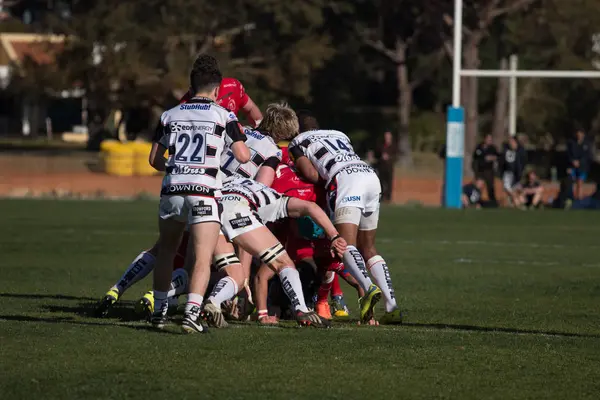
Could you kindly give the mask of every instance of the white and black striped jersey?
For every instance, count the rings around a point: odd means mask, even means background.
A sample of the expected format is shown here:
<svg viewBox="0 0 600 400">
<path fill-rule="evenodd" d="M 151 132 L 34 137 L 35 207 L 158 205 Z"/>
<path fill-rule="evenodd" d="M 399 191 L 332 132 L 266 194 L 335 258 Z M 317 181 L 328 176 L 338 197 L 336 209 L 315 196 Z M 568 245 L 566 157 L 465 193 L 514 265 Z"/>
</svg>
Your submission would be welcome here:
<svg viewBox="0 0 600 400">
<path fill-rule="evenodd" d="M 240 196 L 248 202 L 251 208 L 259 216 L 263 223 L 274 222 L 280 219 L 287 217 L 287 204 L 289 197 L 281 194 L 263 184 L 250 179 L 240 178 L 235 178 L 225 182 L 222 191 L 222 199 L 226 201 L 236 200 L 227 196 Z"/>
<path fill-rule="evenodd" d="M 243 178 L 255 179 L 259 169 L 263 166 L 268 166 L 276 169 L 282 158 L 282 153 L 271 137 L 264 135 L 260 131 L 245 127 L 244 132 L 246 136 L 246 144 L 250 150 L 251 154 L 250 162 L 242 164 L 236 160 L 231 150 L 222 153 L 221 160 L 221 171 L 225 176 L 225 180 L 242 177 Z"/>
<path fill-rule="evenodd" d="M 305 132 L 299 135 L 289 144 L 288 149 L 291 158 L 294 162 L 300 157 L 305 156 L 309 159 L 318 172 L 321 178 L 328 183 L 341 169 L 351 165 L 366 165 L 354 151 L 350 140 L 344 133 L 334 130 L 315 130 Z"/>
<path fill-rule="evenodd" d="M 164 112 L 157 127 L 153 141 L 159 143 L 168 150 L 167 169 L 163 181 L 161 194 L 197 194 L 214 195 L 214 190 L 222 187 L 222 181 L 219 171 L 221 164 L 221 157 L 225 148 L 238 141 L 245 141 L 245 136 L 241 131 L 236 115 L 207 98 L 195 97 L 189 101 Z"/>
</svg>

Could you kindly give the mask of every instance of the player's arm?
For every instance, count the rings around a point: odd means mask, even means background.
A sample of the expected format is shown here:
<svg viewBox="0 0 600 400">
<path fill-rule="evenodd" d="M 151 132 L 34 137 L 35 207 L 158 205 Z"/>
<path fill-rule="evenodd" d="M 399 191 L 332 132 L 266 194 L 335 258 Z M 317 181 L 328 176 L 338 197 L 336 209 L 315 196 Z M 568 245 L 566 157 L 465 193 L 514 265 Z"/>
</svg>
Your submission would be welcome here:
<svg viewBox="0 0 600 400">
<path fill-rule="evenodd" d="M 237 161 L 241 163 L 247 163 L 250 159 L 250 151 L 245 143 L 246 137 L 240 128 L 240 126 L 236 116 L 232 113 L 230 113 L 227 121 L 225 127 L 226 134 L 229 139 L 231 143 L 230 148 L 234 157 Z"/>
<path fill-rule="evenodd" d="M 251 124 L 256 128 L 259 125 L 263 118 L 262 114 L 258 106 L 254 103 L 252 99 L 248 96 L 248 101 L 241 108 L 242 111 Z"/>
<path fill-rule="evenodd" d="M 153 139 L 152 147 L 149 156 L 149 164 L 154 168 L 159 171 L 164 172 L 166 169 L 166 162 L 167 160 L 164 156 L 165 152 L 167 149 L 167 144 L 166 142 L 167 138 L 166 134 L 168 127 L 164 125 L 163 119 L 164 113 L 157 125 Z"/>
<path fill-rule="evenodd" d="M 265 185 L 266 186 L 270 187 L 275 179 L 276 171 L 277 166 L 279 162 L 275 166 L 267 165 L 263 164 L 259 169 L 255 179 L 256 181 Z"/>
<path fill-rule="evenodd" d="M 151 166 L 157 170 L 162 172 L 166 171 L 166 163 L 167 159 L 164 156 L 166 149 L 161 143 L 153 142 L 149 158 L 149 162 Z"/>
<path fill-rule="evenodd" d="M 262 114 L 259 108 L 245 91 L 245 89 L 241 82 L 237 81 L 239 88 L 239 101 L 240 109 L 255 128 L 258 126 L 263 118 Z"/>
<path fill-rule="evenodd" d="M 290 218 L 298 218 L 304 216 L 310 216 L 316 224 L 323 228 L 327 236 L 332 242 L 332 249 L 337 255 L 341 257 L 345 251 L 347 244 L 343 238 L 341 238 L 338 232 L 329 218 L 321 208 L 315 203 L 295 198 L 290 197 L 287 206 L 287 213 Z"/>
<path fill-rule="evenodd" d="M 298 144 L 287 148 L 288 150 L 291 160 L 292 159 L 302 178 L 312 183 L 318 183 L 319 179 L 319 175 L 317 170 L 314 167 L 310 160 L 306 156 Z"/>
<path fill-rule="evenodd" d="M 278 166 L 282 160 L 282 151 L 275 147 L 274 148 L 273 154 L 264 161 L 261 165 L 255 178 L 256 181 L 270 187 L 275 179 L 276 174 L 276 170 Z"/>
</svg>

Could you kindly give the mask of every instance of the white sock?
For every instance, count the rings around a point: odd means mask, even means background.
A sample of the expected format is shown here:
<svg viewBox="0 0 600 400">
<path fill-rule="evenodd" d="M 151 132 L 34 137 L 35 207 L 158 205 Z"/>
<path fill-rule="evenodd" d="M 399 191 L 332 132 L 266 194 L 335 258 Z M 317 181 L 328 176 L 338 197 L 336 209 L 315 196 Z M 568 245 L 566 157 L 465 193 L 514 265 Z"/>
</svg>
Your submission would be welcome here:
<svg viewBox="0 0 600 400">
<path fill-rule="evenodd" d="M 387 312 L 391 312 L 397 308 L 397 304 L 389 270 L 385 261 L 381 256 L 377 255 L 368 260 L 367 265 L 377 285 L 382 291 L 385 301 L 385 307 Z"/>
<path fill-rule="evenodd" d="M 187 291 L 188 285 L 188 274 L 186 270 L 181 267 L 173 272 L 172 277 L 171 284 L 168 293 L 168 297 L 177 296 Z"/>
<path fill-rule="evenodd" d="M 237 294 L 239 290 L 235 280 L 228 276 L 226 276 L 219 281 L 215 286 L 208 299 L 212 303 L 216 306 L 220 308 L 222 303 L 233 298 Z"/>
<path fill-rule="evenodd" d="M 146 251 L 143 251 L 134 259 L 118 282 L 114 287 L 118 289 L 120 294 L 121 294 L 137 282 L 145 277 L 153 270 L 155 262 L 155 257 L 150 253 Z"/>
<path fill-rule="evenodd" d="M 187 302 L 185 306 L 185 314 L 191 314 L 196 317 L 200 314 L 201 308 L 203 301 L 203 296 L 199 294 L 195 293 L 189 293 L 188 295 Z"/>
<path fill-rule="evenodd" d="M 302 290 L 302 286 L 298 271 L 293 267 L 284 267 L 278 274 L 280 278 L 282 286 L 291 303 L 295 311 L 308 312 L 304 299 L 304 295 Z"/>
<path fill-rule="evenodd" d="M 159 291 L 155 290 L 153 291 L 154 301 L 154 308 L 155 312 L 157 312 L 162 309 L 168 307 L 167 294 L 167 292 Z"/>
<path fill-rule="evenodd" d="M 372 282 L 368 274 L 365 264 L 365 262 L 362 256 L 355 246 L 349 245 L 348 244 L 346 252 L 343 255 L 343 262 L 345 267 L 352 276 L 357 280 L 359 284 L 366 293 L 372 284 Z"/>
</svg>

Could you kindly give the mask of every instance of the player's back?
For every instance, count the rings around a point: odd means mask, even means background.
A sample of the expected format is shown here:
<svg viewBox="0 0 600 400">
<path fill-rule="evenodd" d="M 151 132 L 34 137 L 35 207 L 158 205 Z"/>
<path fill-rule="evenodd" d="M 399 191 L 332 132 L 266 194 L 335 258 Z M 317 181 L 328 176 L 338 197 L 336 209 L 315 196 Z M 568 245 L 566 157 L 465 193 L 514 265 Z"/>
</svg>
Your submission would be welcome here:
<svg viewBox="0 0 600 400">
<path fill-rule="evenodd" d="M 246 144 L 250 151 L 251 155 L 250 161 L 244 164 L 237 161 L 231 151 L 223 152 L 221 159 L 221 171 L 225 176 L 227 180 L 235 178 L 245 178 L 254 179 L 263 165 L 270 165 L 274 170 L 281 161 L 281 151 L 274 142 L 272 138 L 263 134 L 257 130 L 245 127 L 244 132 L 246 135 Z"/>
<path fill-rule="evenodd" d="M 271 186 L 272 189 L 284 195 L 297 198 L 308 201 L 317 202 L 317 194 L 314 183 L 313 184 L 300 178 L 295 170 L 291 167 L 282 163 L 276 168 L 276 176 Z"/>
<path fill-rule="evenodd" d="M 238 124 L 236 116 L 207 98 L 197 97 L 166 111 L 161 115 L 161 123 L 156 133 L 155 141 L 159 141 L 168 151 L 166 175 L 163 181 L 163 193 L 167 188 L 168 194 L 181 193 L 194 193 L 201 194 L 206 192 L 206 188 L 218 188 L 222 186 L 219 171 L 221 155 L 226 144 L 232 140 L 231 135 L 241 135 L 240 131 L 231 124 Z"/>
<path fill-rule="evenodd" d="M 355 152 L 349 138 L 342 132 L 334 130 L 315 130 L 305 132 L 297 136 L 289 145 L 290 158 L 296 159 L 301 156 L 306 156 L 318 171 L 320 177 L 328 183 L 341 169 L 351 165 L 366 165 Z"/>
</svg>

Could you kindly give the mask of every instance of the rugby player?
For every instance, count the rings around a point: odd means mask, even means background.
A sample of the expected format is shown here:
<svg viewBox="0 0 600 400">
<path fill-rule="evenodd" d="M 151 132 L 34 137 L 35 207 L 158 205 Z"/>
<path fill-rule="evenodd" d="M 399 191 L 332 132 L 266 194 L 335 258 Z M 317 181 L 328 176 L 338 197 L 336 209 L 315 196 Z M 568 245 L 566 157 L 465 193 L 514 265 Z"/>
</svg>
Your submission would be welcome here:
<svg viewBox="0 0 600 400">
<path fill-rule="evenodd" d="M 332 130 L 321 130 L 317 120 L 309 111 L 298 112 L 300 132 L 291 142 L 288 150 L 290 157 L 303 177 L 313 183 L 324 182 L 327 194 L 327 203 L 334 225 L 349 245 L 343 256 L 344 266 L 359 283 L 365 292 L 364 296 L 359 299 L 361 322 L 370 322 L 373 317 L 373 308 L 383 294 L 385 301 L 385 312 L 380 323 L 401 323 L 402 315 L 397 305 L 389 271 L 386 262 L 378 253 L 375 246 L 375 240 L 379 216 L 381 186 L 375 171 L 354 152 L 350 139 L 343 132 Z M 368 272 L 370 273 L 377 284 L 373 284 Z"/>
<path fill-rule="evenodd" d="M 195 94 L 186 104 L 179 105 L 163 113 L 153 141 L 149 162 L 155 169 L 165 172 L 162 187 L 159 208 L 159 227 L 158 254 L 154 271 L 154 312 L 150 321 L 155 328 L 162 328 L 166 324 L 168 307 L 167 296 L 171 279 L 173 261 L 187 222 L 189 226 L 195 259 L 189 283 L 189 291 L 182 325 L 184 332 L 195 332 L 204 330 L 200 320 L 201 305 L 210 274 L 210 266 L 220 229 L 220 206 L 216 199 L 222 186 L 219 172 L 221 156 L 225 147 L 229 146 L 237 160 L 245 164 L 250 158 L 250 152 L 244 143 L 246 137 L 241 131 L 236 115 L 215 103 L 222 77 L 215 58 L 205 55 L 198 58 L 190 75 L 190 85 Z M 168 150 L 168 159 L 162 155 Z"/>
<path fill-rule="evenodd" d="M 157 253 L 157 242 L 150 249 L 142 251 L 131 263 L 121 277 L 105 294 L 99 302 L 95 312 L 97 316 L 106 316 L 113 305 L 121 298 L 125 291 L 144 278 L 154 269 Z M 217 104 L 237 114 L 241 110 L 252 123 L 256 125 L 262 122 L 263 117 L 258 107 L 248 95 L 240 82 L 233 78 L 223 78 L 220 85 L 217 100 Z M 255 177 L 258 181 L 269 185 L 277 165 L 271 156 L 278 152 L 277 147 L 274 143 L 266 143 L 271 140 L 259 140 L 265 135 L 251 135 L 247 135 L 250 140 L 248 147 L 257 149 L 256 153 L 263 156 L 268 155 L 265 159 L 265 165 L 273 165 L 272 174 L 267 170 L 263 176 Z M 174 263 L 174 269 L 180 269 L 172 282 L 187 285 L 187 277 L 185 269 L 182 269 L 187 247 L 187 241 L 183 239 Z M 139 301 L 137 307 L 141 310 L 151 308 L 153 311 L 154 303 L 151 290 Z M 241 164 L 234 158 L 233 152 L 229 151 L 222 156 L 224 161 L 232 163 L 229 170 L 234 170 Z M 180 99 L 180 105 L 192 99 L 191 89 Z M 200 55 L 195 62 L 192 70 L 202 65 L 203 59 Z M 268 123 L 259 129 L 272 129 Z M 256 154 L 252 154 L 252 160 L 257 161 Z M 252 168 L 251 163 L 247 165 Z"/>
<path fill-rule="evenodd" d="M 346 242 L 339 234 L 325 213 L 314 203 L 281 195 L 264 185 L 249 179 L 237 178 L 228 182 L 223 188 L 220 203 L 223 208 L 222 218 L 223 234 L 232 242 L 263 262 L 262 270 L 267 267 L 279 275 L 283 289 L 295 310 L 297 321 L 302 325 L 321 327 L 329 327 L 329 322 L 307 308 L 299 275 L 292 260 L 276 237 L 264 226 L 262 222 L 273 222 L 286 218 L 297 218 L 303 216 L 311 216 L 325 231 L 330 241 L 330 251 L 340 257 L 346 250 Z M 221 327 L 227 326 L 221 311 L 221 303 L 235 296 L 242 281 L 245 277 L 239 261 L 235 255 L 233 245 L 222 237 L 219 241 L 215 255 L 216 268 L 230 267 L 227 277 L 220 280 L 206 302 L 203 311 L 205 318 L 212 326 Z M 238 274 L 231 268 L 237 266 Z"/>
</svg>

